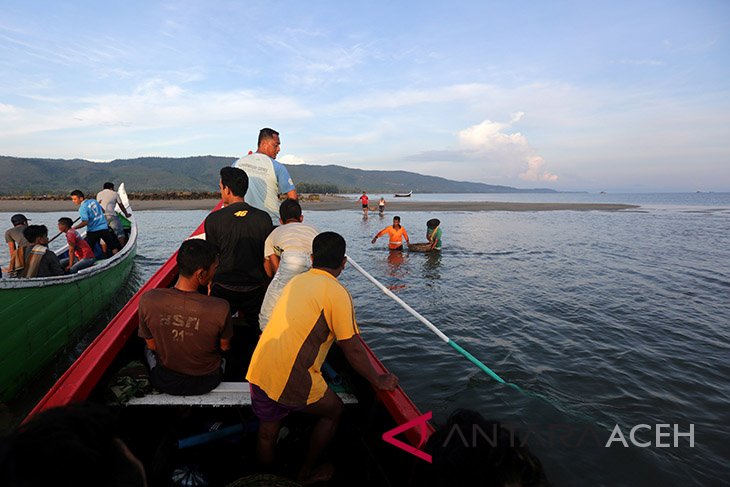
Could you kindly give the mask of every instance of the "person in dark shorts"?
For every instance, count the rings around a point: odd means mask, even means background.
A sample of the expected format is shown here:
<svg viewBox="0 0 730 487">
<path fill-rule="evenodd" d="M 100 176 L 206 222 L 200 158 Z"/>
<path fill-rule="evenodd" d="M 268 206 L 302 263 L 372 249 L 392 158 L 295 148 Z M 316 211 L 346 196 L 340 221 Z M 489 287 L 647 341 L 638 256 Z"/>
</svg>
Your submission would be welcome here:
<svg viewBox="0 0 730 487">
<path fill-rule="evenodd" d="M 369 202 L 369 198 L 364 190 L 362 194 L 357 200 L 361 201 L 363 214 L 366 215 L 368 214 L 369 206 L 368 207 Z"/>
<path fill-rule="evenodd" d="M 253 355 L 247 376 L 251 391 L 252 408 L 260 421 L 257 445 L 257 453 L 261 463 L 268 466 L 274 463 L 274 452 L 282 421 L 291 411 L 301 411 L 319 417 L 312 432 L 309 449 L 299 473 L 298 480 L 304 484 L 328 480 L 334 471 L 331 465 L 315 467 L 320 455 L 335 434 L 343 408 L 342 402 L 324 380 L 321 369 L 330 347 L 336 340 L 353 369 L 369 381 L 376 390 L 394 390 L 399 380 L 392 373 L 379 374 L 371 364 L 359 335 L 351 295 L 337 279 L 345 267 L 345 239 L 333 232 L 324 232 L 315 237 L 312 244 L 312 256 L 313 268 L 292 278 L 284 289 L 274 308 Z"/>
<path fill-rule="evenodd" d="M 150 290 L 141 297 L 139 307 L 139 336 L 145 339 L 147 346 L 146 355 L 151 369 L 150 378 L 152 385 L 160 391 L 175 395 L 191 395 L 204 394 L 218 386 L 223 376 L 223 366 L 222 353 L 228 350 L 233 332 L 230 319 L 229 305 L 225 300 L 199 293 L 201 287 L 207 287 L 218 267 L 218 258 L 216 250 L 211 243 L 198 239 L 184 241 L 177 254 L 179 277 L 174 287 Z"/>
<path fill-rule="evenodd" d="M 96 244 L 102 241 L 106 244 L 106 254 L 115 254 L 121 249 L 121 245 L 117 237 L 109 227 L 100 204 L 96 200 L 90 199 L 85 199 L 84 193 L 78 189 L 71 192 L 71 199 L 73 203 L 79 206 L 79 211 L 81 222 L 72 228 L 77 229 L 87 227 L 86 241 L 93 250 Z"/>
</svg>

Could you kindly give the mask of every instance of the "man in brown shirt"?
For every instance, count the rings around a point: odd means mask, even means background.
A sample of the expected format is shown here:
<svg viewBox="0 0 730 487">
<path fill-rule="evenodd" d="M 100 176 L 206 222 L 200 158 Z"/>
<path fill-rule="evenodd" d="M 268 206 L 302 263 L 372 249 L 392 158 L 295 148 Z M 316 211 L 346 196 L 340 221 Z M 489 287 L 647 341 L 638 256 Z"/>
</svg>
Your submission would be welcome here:
<svg viewBox="0 0 730 487">
<path fill-rule="evenodd" d="M 198 293 L 199 288 L 208 286 L 218 266 L 218 255 L 212 244 L 203 240 L 193 239 L 184 242 L 178 251 L 177 258 L 179 277 L 174 287 L 167 289 L 154 289 L 141 296 L 139 308 L 139 336 L 145 339 L 148 348 L 147 357 L 151 370 L 151 383 L 157 389 L 173 395 L 189 395 L 204 394 L 215 388 L 221 382 L 223 365 L 222 352 L 228 350 L 233 332 L 230 320 L 230 311 L 228 301 Z"/>
</svg>

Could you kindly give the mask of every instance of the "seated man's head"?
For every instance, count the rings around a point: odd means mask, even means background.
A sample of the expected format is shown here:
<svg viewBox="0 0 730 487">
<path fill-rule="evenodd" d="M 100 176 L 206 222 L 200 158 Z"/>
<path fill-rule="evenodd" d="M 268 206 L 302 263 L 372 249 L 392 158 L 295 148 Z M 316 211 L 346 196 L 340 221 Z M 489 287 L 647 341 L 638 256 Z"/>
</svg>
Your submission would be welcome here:
<svg viewBox="0 0 730 487">
<path fill-rule="evenodd" d="M 44 225 L 29 225 L 23 229 L 23 234 L 26 240 L 31 244 L 37 244 L 46 245 L 48 242 L 48 228 Z"/>
<path fill-rule="evenodd" d="M 77 189 L 78 190 L 75 190 L 70 193 L 71 199 L 72 200 L 74 204 L 79 205 L 84 201 L 85 197 L 83 192 Z"/>
<path fill-rule="evenodd" d="M 281 203 L 279 211 L 280 217 L 280 223 L 283 224 L 294 222 L 299 222 L 303 221 L 302 209 L 298 201 L 288 198 Z"/>
<path fill-rule="evenodd" d="M 64 233 L 68 231 L 72 226 L 73 222 L 70 218 L 66 217 L 63 217 L 58 220 L 58 229 L 59 231 Z"/>
<path fill-rule="evenodd" d="M 241 169 L 227 166 L 220 170 L 220 179 L 219 186 L 221 193 L 221 197 L 225 205 L 229 204 L 236 198 L 244 198 L 249 186 L 249 182 L 247 174 Z"/>
<path fill-rule="evenodd" d="M 184 242 L 178 251 L 176 259 L 178 266 L 178 271 L 181 277 L 198 281 L 198 286 L 207 286 L 214 276 L 219 263 L 218 255 L 215 247 L 211 243 L 201 239 L 191 239 Z"/>
<path fill-rule="evenodd" d="M 312 259 L 313 267 L 325 269 L 331 272 L 335 277 L 339 275 L 344 268 L 346 260 L 345 254 L 346 250 L 346 242 L 342 236 L 334 232 L 324 232 L 317 235 L 314 239 L 312 245 Z"/>
</svg>

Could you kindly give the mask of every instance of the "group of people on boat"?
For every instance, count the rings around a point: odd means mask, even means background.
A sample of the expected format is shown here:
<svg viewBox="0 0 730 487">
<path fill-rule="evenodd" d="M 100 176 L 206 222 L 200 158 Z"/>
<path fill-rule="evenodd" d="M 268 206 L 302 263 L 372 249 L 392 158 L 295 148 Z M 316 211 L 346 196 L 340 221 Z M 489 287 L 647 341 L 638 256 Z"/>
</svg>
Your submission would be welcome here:
<svg viewBox="0 0 730 487">
<path fill-rule="evenodd" d="M 330 347 L 336 341 L 353 367 L 379 390 L 394 390 L 398 380 L 393 374 L 379 374 L 370 363 L 359 335 L 352 299 L 346 288 L 337 279 L 346 265 L 346 240 L 335 232 L 321 232 L 305 223 L 295 188 L 284 166 L 275 161 L 280 145 L 279 133 L 267 128 L 260 131 L 257 151 L 220 170 L 219 190 L 224 207 L 210 214 L 204 222 L 205 240 L 193 238 L 183 242 L 176 257 L 180 276 L 172 289 L 155 289 L 142 296 L 139 308 L 139 335 L 145 340 L 153 387 L 173 395 L 204 394 L 216 387 L 224 378 L 249 381 L 252 409 L 260 421 L 257 450 L 262 465 L 271 466 L 275 461 L 274 450 L 283 418 L 297 410 L 317 416 L 309 449 L 298 475 L 304 483 L 332 476 L 331 466 L 317 464 L 321 452 L 335 434 L 344 404 L 325 382 L 321 370 Z M 287 195 L 279 205 L 278 194 Z"/>
<path fill-rule="evenodd" d="M 160 391 L 174 395 L 197 395 L 209 393 L 224 379 L 249 382 L 252 410 L 259 420 L 256 455 L 265 469 L 275 464 L 275 449 L 283 421 L 291 412 L 302 412 L 317 417 L 297 479 L 303 486 L 333 477 L 333 466 L 318 463 L 322 452 L 334 436 L 344 409 L 342 401 L 326 382 L 322 373 L 327 355 L 335 340 L 353 369 L 380 391 L 392 391 L 399 385 L 396 375 L 376 371 L 360 338 L 351 294 L 338 280 L 346 265 L 346 240 L 336 232 L 321 232 L 305 223 L 296 190 L 284 166 L 275 160 L 280 144 L 279 133 L 267 128 L 259 133 L 258 150 L 221 169 L 219 185 L 223 207 L 206 217 L 204 238 L 193 237 L 183 242 L 177 253 L 178 278 L 173 287 L 150 290 L 140 297 L 138 335 L 144 340 L 151 384 Z M 66 429 L 61 436 L 70 450 L 110 442 L 113 446 L 83 473 L 92 480 L 105 474 L 128 476 L 131 485 L 145 485 L 145 469 L 123 443 L 106 415 L 90 406 L 76 405 L 64 412 L 49 410 L 11 439 L 12 447 L 0 453 L 0 478 L 10 478 L 17 473 L 14 465 L 28 456 L 44 431 Z M 74 228 L 70 218 L 59 219 L 59 230 L 66 233 L 71 251 L 103 240 L 111 253 L 119 249 L 115 223 L 108 221 L 102 226 L 98 215 L 106 216 L 104 201 L 86 200 L 79 190 L 71 194 L 80 209 L 82 224 Z M 410 242 L 398 216 L 371 240 L 389 234 L 389 248 L 394 251 L 402 250 L 402 241 Z M 427 223 L 428 250 L 438 250 L 441 244 L 440 222 L 434 218 Z M 47 230 L 44 241 L 29 225 L 22 232 L 30 242 L 47 242 Z M 75 229 L 88 226 L 87 239 L 80 239 Z M 25 217 L 16 214 L 12 222 L 27 225 Z M 88 257 L 64 264 L 80 266 Z M 84 437 L 78 426 L 83 423 L 90 434 Z M 273 197 L 283 193 L 287 196 L 281 204 Z"/>
<path fill-rule="evenodd" d="M 115 208 L 117 204 L 127 218 L 131 216 L 115 190 L 113 183 L 107 181 L 95 199 L 87 199 L 81 190 L 73 190 L 70 195 L 71 200 L 79 207 L 79 217 L 74 221 L 67 217 L 62 217 L 57 221 L 58 235 L 49 241 L 48 234 L 48 227 L 44 225 L 30 225 L 27 217 L 22 214 L 16 214 L 11 217 L 12 227 L 5 232 L 5 238 L 9 250 L 10 260 L 7 272 L 9 278 L 37 278 L 58 276 L 75 273 L 83 269 L 93 266 L 97 259 L 96 245 L 101 244 L 98 255 L 102 257 L 117 253 L 126 244 L 127 238 L 124 228 Z M 56 253 L 48 248 L 48 243 L 62 234 L 65 235 L 68 246 L 67 257 L 59 258 Z M 87 228 L 85 238 L 81 237 L 77 230 Z"/>
</svg>

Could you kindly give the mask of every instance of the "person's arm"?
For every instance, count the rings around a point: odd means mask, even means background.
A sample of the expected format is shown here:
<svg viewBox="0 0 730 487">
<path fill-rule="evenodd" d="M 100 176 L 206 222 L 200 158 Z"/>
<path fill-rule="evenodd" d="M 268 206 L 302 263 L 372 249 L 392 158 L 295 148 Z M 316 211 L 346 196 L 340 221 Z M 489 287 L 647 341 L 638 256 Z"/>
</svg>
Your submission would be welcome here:
<svg viewBox="0 0 730 487">
<path fill-rule="evenodd" d="M 385 234 L 387 232 L 388 228 L 386 227 L 375 235 L 371 242 L 372 243 L 374 244 L 378 238 Z"/>
<path fill-rule="evenodd" d="M 405 239 L 407 244 L 410 245 L 409 238 L 409 237 L 405 228 L 403 226 L 403 235 Z"/>
<path fill-rule="evenodd" d="M 439 241 L 440 240 L 439 235 L 439 231 L 437 228 L 432 234 L 430 239 L 431 243 L 430 248 L 432 250 L 435 248 Z"/>
<path fill-rule="evenodd" d="M 10 272 L 14 270 L 13 264 L 14 262 L 14 253 L 16 249 L 16 246 L 14 241 L 8 242 L 8 243 L 10 258 L 9 264 L 6 272 Z"/>
<path fill-rule="evenodd" d="M 68 245 L 69 262 L 67 266 L 67 270 L 70 270 L 71 267 L 74 263 L 75 253 L 75 245 L 71 242 L 69 240 Z"/>
<path fill-rule="evenodd" d="M 362 376 L 369 381 L 376 390 L 392 391 L 398 386 L 398 380 L 396 376 L 390 373 L 384 374 L 378 374 L 371 364 L 359 335 L 356 335 L 349 339 L 337 342 L 351 366 Z"/>
<path fill-rule="evenodd" d="M 119 196 L 117 194 L 117 203 L 120 208 L 125 216 L 125 217 L 129 218 L 131 216 L 130 214 L 125 207 L 124 204 Z"/>
<path fill-rule="evenodd" d="M 297 200 L 298 200 L 298 194 L 296 190 L 297 189 L 295 189 L 288 191 L 286 194 L 288 199 Z"/>
<path fill-rule="evenodd" d="M 280 258 L 276 254 L 272 254 L 264 259 L 264 268 L 268 277 L 272 278 L 277 271 L 280 263 Z"/>
<path fill-rule="evenodd" d="M 84 220 L 83 220 L 74 227 L 74 229 L 80 229 L 86 226 L 87 226 L 88 222 Z"/>
</svg>

